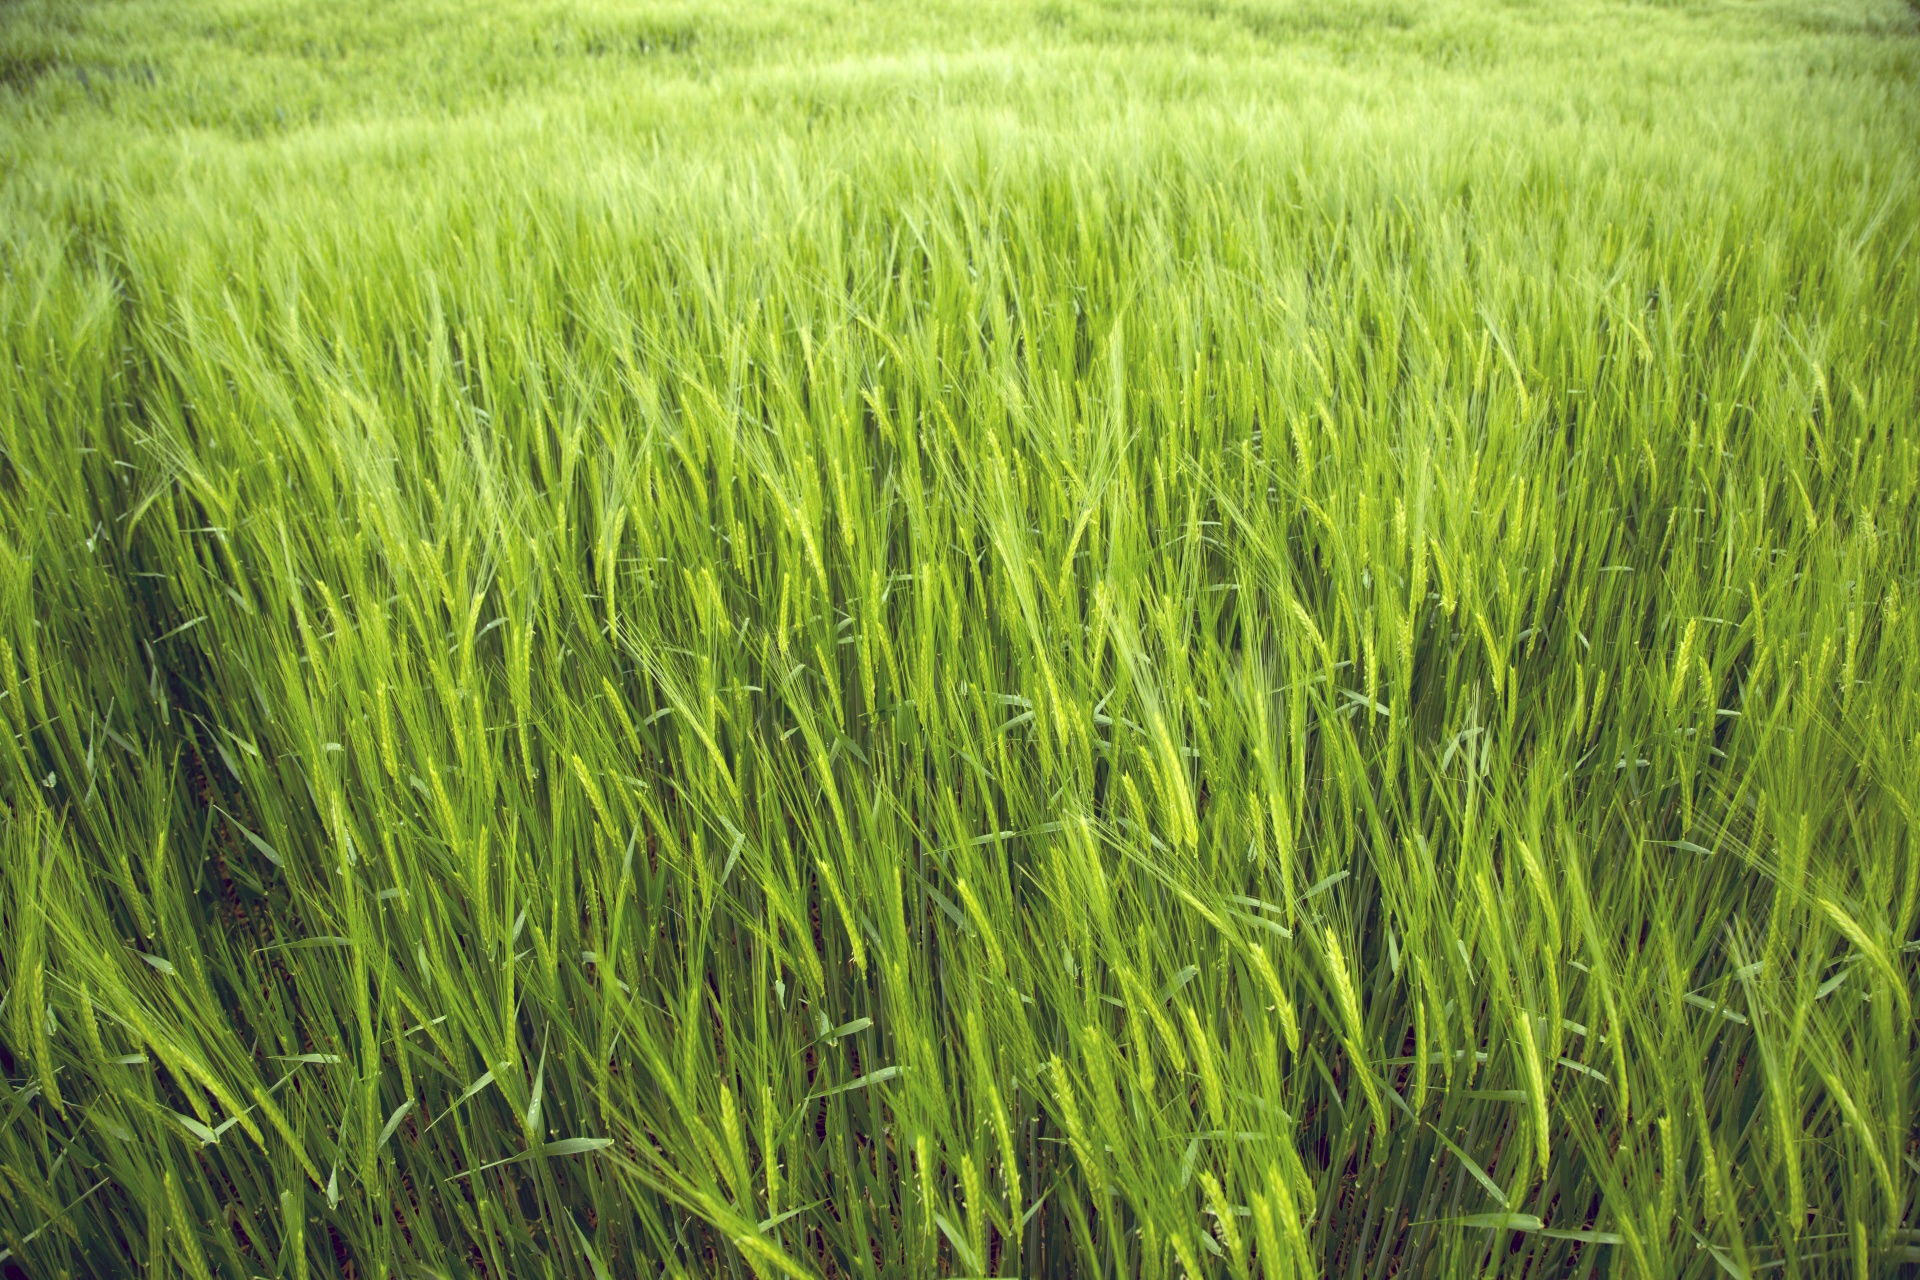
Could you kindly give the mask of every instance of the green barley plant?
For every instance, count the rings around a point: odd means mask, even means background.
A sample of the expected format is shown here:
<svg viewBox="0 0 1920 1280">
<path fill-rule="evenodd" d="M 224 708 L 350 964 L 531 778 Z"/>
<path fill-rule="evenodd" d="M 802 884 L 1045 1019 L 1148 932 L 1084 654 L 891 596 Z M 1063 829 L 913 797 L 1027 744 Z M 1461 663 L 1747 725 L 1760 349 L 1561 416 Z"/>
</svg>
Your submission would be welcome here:
<svg viewBox="0 0 1920 1280">
<path fill-rule="evenodd" d="M 1920 1258 L 1915 986 L 1920 958 L 1920 24 L 1898 0 L 1492 3 L 1440 0 L 981 0 L 967 5 L 236 0 L 17 0 L 0 14 L 0 1262 L 6 1276 L 1232 1276 L 1900 1276 Z"/>
</svg>

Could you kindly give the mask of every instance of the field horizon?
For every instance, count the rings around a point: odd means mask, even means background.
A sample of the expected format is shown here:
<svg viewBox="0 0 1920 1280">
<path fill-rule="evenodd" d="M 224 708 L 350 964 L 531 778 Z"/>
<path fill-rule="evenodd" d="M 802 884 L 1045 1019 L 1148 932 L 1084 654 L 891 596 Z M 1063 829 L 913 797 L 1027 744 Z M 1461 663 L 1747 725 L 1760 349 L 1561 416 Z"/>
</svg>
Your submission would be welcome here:
<svg viewBox="0 0 1920 1280">
<path fill-rule="evenodd" d="M 0 1273 L 32 1277 L 1585 1277 L 1900 1277 L 1919 1264 L 1920 955 L 1920 9 L 1897 0 L 981 0 L 977 3 L 589 0 L 10 0 L 0 19 Z"/>
</svg>

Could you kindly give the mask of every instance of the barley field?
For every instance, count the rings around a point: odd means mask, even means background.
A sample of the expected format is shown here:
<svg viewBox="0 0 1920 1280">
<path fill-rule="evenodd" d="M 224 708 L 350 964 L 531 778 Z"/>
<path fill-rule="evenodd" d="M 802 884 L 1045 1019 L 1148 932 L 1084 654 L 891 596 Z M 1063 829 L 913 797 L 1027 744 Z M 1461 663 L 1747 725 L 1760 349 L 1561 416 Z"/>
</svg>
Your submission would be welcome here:
<svg viewBox="0 0 1920 1280">
<path fill-rule="evenodd" d="M 0 1273 L 13 1277 L 1813 1277 L 1910 1277 L 1920 1252 L 1920 12 L 1900 0 L 715 0 L 5 0 L 0 48 Z"/>
</svg>

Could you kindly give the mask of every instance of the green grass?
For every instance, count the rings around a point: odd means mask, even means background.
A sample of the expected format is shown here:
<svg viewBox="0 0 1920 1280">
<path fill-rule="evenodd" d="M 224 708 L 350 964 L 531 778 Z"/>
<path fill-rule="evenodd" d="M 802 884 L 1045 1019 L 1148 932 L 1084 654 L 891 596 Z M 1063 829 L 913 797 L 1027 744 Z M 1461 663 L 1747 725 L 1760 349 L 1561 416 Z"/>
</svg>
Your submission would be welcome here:
<svg viewBox="0 0 1920 1280">
<path fill-rule="evenodd" d="M 1920 20 L 1888 0 L 1454 4 L 1447 0 L 637 5 L 17 0 L 0 21 L 0 1270 L 32 1276 L 1885 1276 L 1920 1261 L 1914 1000 L 1920 974 Z"/>
</svg>

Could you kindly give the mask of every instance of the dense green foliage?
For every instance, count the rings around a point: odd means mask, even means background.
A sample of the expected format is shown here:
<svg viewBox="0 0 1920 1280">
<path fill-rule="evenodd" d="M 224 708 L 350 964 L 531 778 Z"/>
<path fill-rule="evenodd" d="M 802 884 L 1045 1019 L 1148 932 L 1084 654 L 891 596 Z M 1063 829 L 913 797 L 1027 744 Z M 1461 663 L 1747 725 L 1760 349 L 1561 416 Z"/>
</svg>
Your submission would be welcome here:
<svg viewBox="0 0 1920 1280">
<path fill-rule="evenodd" d="M 1916 1257 L 1920 755 L 1920 33 L 1898 3 L 1493 4 L 1312 0 L 703 6 L 17 0 L 0 15 L 0 1250 L 37 1276 L 1266 1275 L 1892 1275 Z"/>
</svg>

